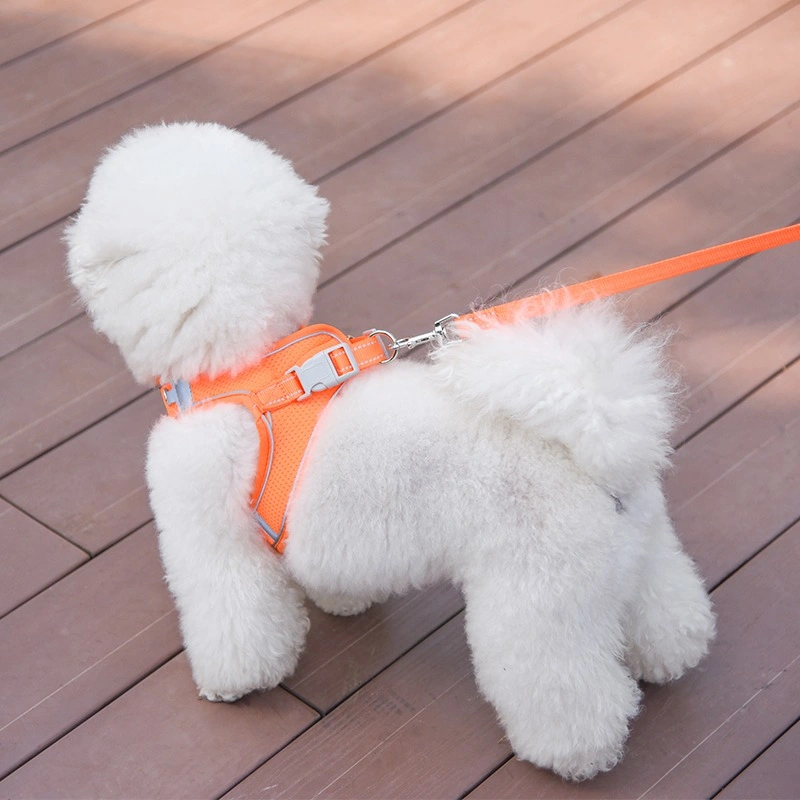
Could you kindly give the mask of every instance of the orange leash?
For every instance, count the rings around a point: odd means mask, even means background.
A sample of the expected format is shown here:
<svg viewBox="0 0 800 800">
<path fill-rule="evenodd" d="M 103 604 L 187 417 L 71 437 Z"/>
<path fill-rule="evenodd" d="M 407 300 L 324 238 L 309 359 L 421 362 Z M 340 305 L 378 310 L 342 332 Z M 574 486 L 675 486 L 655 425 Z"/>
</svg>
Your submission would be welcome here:
<svg viewBox="0 0 800 800">
<path fill-rule="evenodd" d="M 631 269 L 481 310 L 458 317 L 459 321 L 475 322 L 479 324 L 511 321 L 520 317 L 536 317 L 555 310 L 582 304 L 621 293 L 729 261 L 738 259 L 800 240 L 800 223 L 789 226 Z"/>
</svg>

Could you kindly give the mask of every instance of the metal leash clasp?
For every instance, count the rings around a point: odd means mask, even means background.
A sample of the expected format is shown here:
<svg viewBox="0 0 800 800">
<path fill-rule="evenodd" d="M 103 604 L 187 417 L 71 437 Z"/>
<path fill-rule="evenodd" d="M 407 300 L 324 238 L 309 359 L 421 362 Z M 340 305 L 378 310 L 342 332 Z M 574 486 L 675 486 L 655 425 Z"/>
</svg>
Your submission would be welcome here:
<svg viewBox="0 0 800 800">
<path fill-rule="evenodd" d="M 365 333 L 370 336 L 386 336 L 389 340 L 388 349 L 392 351 L 388 358 L 383 363 L 388 363 L 394 359 L 400 350 L 412 350 L 419 346 L 435 342 L 440 342 L 448 337 L 447 325 L 458 318 L 458 314 L 450 314 L 434 322 L 432 331 L 409 337 L 397 338 L 387 331 L 374 329 Z"/>
</svg>

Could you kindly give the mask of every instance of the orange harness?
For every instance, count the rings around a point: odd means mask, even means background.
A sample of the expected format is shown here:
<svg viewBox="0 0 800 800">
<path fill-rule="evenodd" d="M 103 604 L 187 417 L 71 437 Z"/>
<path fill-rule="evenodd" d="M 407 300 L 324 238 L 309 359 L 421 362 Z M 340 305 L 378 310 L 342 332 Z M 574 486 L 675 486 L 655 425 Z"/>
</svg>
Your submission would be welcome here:
<svg viewBox="0 0 800 800">
<path fill-rule="evenodd" d="M 368 368 L 387 361 L 389 353 L 380 336 L 369 334 L 351 339 L 331 326 L 314 325 L 304 328 L 278 342 L 261 362 L 235 376 L 225 375 L 212 379 L 203 376 L 190 383 L 180 380 L 160 386 L 168 415 L 175 417 L 191 409 L 223 402 L 242 404 L 253 416 L 260 438 L 258 465 L 250 500 L 257 521 L 267 542 L 279 552 L 283 551 L 286 539 L 286 512 L 310 440 L 321 413 L 344 382 Z"/>
<path fill-rule="evenodd" d="M 447 324 L 454 319 L 485 325 L 541 315 L 557 308 L 574 306 L 800 240 L 800 223 L 795 225 L 526 298 L 461 316 L 451 315 L 438 321 L 430 333 L 398 340 L 386 331 L 372 331 L 354 339 L 327 325 L 311 325 L 279 341 L 260 363 L 235 376 L 226 375 L 213 379 L 202 376 L 190 383 L 180 380 L 160 386 L 167 413 L 174 418 L 190 409 L 225 402 L 242 404 L 253 416 L 260 438 L 258 467 L 249 502 L 266 541 L 279 552 L 283 552 L 287 536 L 286 513 L 309 443 L 321 413 L 344 382 L 368 368 L 391 361 L 400 349 L 409 349 L 444 337 Z"/>
</svg>

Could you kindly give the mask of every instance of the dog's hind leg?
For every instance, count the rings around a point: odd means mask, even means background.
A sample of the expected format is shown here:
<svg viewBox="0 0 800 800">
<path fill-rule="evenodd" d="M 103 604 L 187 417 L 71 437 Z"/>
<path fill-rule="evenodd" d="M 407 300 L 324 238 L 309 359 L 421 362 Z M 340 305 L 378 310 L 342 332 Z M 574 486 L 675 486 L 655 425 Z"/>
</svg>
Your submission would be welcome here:
<svg viewBox="0 0 800 800">
<path fill-rule="evenodd" d="M 641 692 L 620 660 L 622 649 L 622 603 L 617 601 L 607 579 L 612 572 L 609 564 L 595 564 L 596 573 L 587 573 L 579 564 L 555 562 L 545 554 L 525 565 L 521 559 L 484 559 L 463 584 L 466 603 L 466 628 L 479 688 L 495 708 L 517 756 L 573 780 L 583 780 L 610 769 L 621 757 L 629 721 L 638 711 Z"/>
<path fill-rule="evenodd" d="M 693 563 L 680 544 L 667 513 L 661 487 L 654 483 L 644 490 L 637 501 L 647 505 L 646 512 L 653 518 L 643 560 L 639 591 L 632 599 L 626 622 L 626 660 L 634 677 L 650 682 L 662 683 L 678 678 L 689 668 L 694 667 L 708 651 L 708 646 L 715 633 L 715 621 L 709 598 Z"/>
<path fill-rule="evenodd" d="M 151 435 L 148 458 L 148 480 L 167 580 L 179 611 L 181 629 L 195 680 L 201 696 L 214 701 L 232 701 L 253 690 L 272 688 L 293 671 L 309 625 L 301 592 L 289 577 L 281 558 L 262 541 L 247 503 L 255 468 L 258 440 L 249 413 L 240 407 L 222 405 L 198 411 L 176 420 L 163 418 Z"/>
</svg>

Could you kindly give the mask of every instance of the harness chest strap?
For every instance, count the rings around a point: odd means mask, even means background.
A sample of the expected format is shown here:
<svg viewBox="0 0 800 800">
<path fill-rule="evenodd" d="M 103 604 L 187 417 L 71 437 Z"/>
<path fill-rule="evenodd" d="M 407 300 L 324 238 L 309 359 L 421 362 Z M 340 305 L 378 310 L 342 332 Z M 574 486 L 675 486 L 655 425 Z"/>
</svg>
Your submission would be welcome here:
<svg viewBox="0 0 800 800">
<path fill-rule="evenodd" d="M 161 394 L 168 414 L 174 418 L 191 409 L 224 402 L 243 405 L 253 416 L 260 437 L 258 465 L 249 503 L 266 541 L 279 552 L 283 551 L 287 537 L 286 512 L 301 469 L 304 456 L 318 420 L 330 400 L 346 381 L 363 371 L 386 361 L 390 355 L 381 337 L 370 333 L 351 339 L 335 328 L 325 325 L 314 325 L 302 329 L 278 342 L 261 362 L 235 376 L 225 375 L 214 378 L 203 376 L 189 383 L 179 380 L 161 386 Z"/>
</svg>

